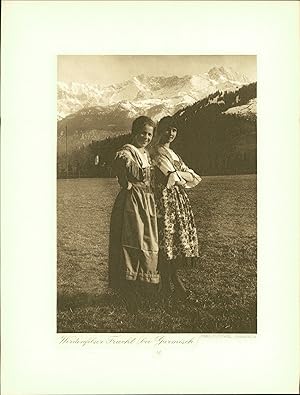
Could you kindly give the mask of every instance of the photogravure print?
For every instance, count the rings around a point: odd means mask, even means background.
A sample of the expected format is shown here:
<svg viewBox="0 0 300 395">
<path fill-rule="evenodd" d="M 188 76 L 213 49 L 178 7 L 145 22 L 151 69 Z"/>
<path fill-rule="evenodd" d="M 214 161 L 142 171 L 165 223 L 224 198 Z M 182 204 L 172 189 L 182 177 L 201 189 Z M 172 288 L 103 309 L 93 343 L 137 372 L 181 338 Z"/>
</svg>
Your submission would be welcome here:
<svg viewBox="0 0 300 395">
<path fill-rule="evenodd" d="M 57 122 L 57 333 L 221 333 L 225 334 L 256 333 L 256 174 L 257 106 L 256 56 L 153 56 L 75 56 L 58 56 Z M 134 120 L 141 120 L 146 124 L 135 129 Z M 144 137 L 143 126 L 150 136 Z"/>
</svg>

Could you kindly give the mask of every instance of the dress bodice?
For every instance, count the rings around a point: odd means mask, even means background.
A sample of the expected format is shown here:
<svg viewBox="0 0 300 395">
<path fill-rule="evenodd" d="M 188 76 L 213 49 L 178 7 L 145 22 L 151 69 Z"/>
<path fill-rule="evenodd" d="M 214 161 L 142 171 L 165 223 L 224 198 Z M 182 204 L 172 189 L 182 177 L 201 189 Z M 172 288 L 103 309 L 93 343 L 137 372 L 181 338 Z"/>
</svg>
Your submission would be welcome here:
<svg viewBox="0 0 300 395">
<path fill-rule="evenodd" d="M 151 190 L 152 181 L 152 169 L 150 157 L 147 151 L 143 154 L 140 153 L 136 147 L 130 144 L 126 144 L 116 153 L 114 168 L 120 185 L 124 188 L 129 189 L 131 183 L 136 187 L 141 188 L 145 190 Z"/>
</svg>

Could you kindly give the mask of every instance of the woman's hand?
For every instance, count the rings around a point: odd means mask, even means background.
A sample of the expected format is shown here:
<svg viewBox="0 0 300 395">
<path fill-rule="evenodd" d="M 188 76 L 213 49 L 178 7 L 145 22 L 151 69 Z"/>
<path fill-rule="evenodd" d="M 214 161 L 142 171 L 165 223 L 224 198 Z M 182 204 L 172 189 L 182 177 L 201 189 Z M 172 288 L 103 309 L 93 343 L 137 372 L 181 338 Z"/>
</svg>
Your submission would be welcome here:
<svg viewBox="0 0 300 395">
<path fill-rule="evenodd" d="M 185 186 L 186 184 L 186 182 L 182 177 L 181 180 L 175 182 L 176 185 Z"/>
<path fill-rule="evenodd" d="M 194 178 L 194 177 L 190 172 L 184 171 L 180 171 L 176 172 L 178 173 L 181 178 L 182 178 L 187 182 L 192 182 Z"/>
</svg>

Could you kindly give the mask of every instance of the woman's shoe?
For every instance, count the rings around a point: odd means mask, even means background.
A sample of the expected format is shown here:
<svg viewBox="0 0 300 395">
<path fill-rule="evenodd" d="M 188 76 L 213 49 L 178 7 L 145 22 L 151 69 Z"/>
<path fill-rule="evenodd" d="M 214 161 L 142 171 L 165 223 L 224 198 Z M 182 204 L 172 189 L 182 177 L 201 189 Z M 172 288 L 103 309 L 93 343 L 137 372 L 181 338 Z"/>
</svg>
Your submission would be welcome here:
<svg viewBox="0 0 300 395">
<path fill-rule="evenodd" d="M 171 277 L 172 281 L 174 285 L 174 291 L 177 296 L 184 298 L 187 296 L 187 292 L 183 283 L 179 277 L 178 276 L 177 271 L 174 271 Z"/>
</svg>

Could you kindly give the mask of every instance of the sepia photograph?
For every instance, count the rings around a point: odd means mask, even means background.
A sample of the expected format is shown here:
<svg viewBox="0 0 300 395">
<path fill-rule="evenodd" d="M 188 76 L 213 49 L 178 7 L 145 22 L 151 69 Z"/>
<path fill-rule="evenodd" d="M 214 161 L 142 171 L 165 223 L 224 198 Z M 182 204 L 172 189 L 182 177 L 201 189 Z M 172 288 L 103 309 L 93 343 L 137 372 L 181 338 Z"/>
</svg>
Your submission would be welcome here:
<svg viewBox="0 0 300 395">
<path fill-rule="evenodd" d="M 10 395 L 127 394 L 270 394 L 299 393 L 299 263 L 300 259 L 299 116 L 300 47 L 299 42 L 299 3 L 292 1 L 44 1 L 3 0 L 2 17 L 1 161 L 2 210 L 1 259 L 1 393 Z"/>
<path fill-rule="evenodd" d="M 257 333 L 257 180 L 257 82 L 256 55 L 58 55 L 57 60 L 57 333 L 64 333 L 252 333 Z"/>
</svg>

